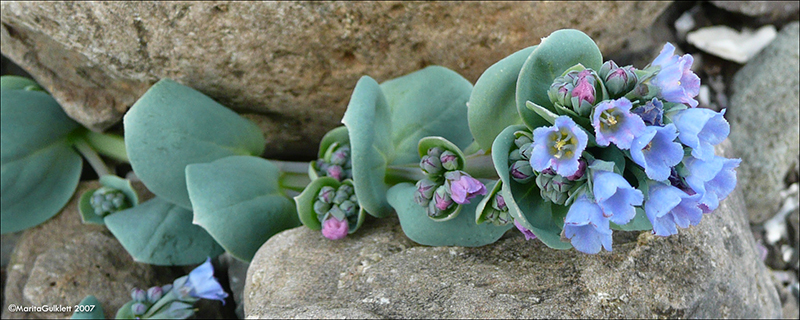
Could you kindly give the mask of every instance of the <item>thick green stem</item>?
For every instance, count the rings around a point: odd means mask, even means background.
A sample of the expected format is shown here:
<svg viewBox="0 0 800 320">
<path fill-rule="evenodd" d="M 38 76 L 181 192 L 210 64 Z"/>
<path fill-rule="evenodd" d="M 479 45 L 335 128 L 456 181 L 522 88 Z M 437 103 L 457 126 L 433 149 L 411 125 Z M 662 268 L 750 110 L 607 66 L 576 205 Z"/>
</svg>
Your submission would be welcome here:
<svg viewBox="0 0 800 320">
<path fill-rule="evenodd" d="M 491 154 L 473 154 L 466 157 L 466 162 L 465 166 L 464 171 L 468 173 L 475 178 L 490 179 L 494 179 L 496 180 L 500 178 L 497 173 L 493 163 Z"/>
<path fill-rule="evenodd" d="M 105 164 L 98 154 L 86 141 L 81 138 L 78 138 L 73 141 L 75 147 L 83 156 L 92 167 L 99 177 L 100 176 L 111 174 L 111 172 Z"/>
<path fill-rule="evenodd" d="M 281 175 L 279 179 L 279 185 L 281 188 L 295 191 L 302 192 L 305 188 L 311 181 L 307 173 L 299 173 L 286 171 L 282 171 Z"/>
<path fill-rule="evenodd" d="M 307 175 L 309 171 L 309 162 L 301 162 L 287 161 L 275 160 L 269 159 L 269 161 L 277 167 L 282 172 L 299 173 L 303 173 Z"/>
<path fill-rule="evenodd" d="M 117 135 L 106 133 L 99 133 L 87 130 L 85 134 L 81 138 L 85 140 L 91 147 L 99 153 L 119 161 L 130 162 L 127 155 L 123 137 Z"/>
</svg>

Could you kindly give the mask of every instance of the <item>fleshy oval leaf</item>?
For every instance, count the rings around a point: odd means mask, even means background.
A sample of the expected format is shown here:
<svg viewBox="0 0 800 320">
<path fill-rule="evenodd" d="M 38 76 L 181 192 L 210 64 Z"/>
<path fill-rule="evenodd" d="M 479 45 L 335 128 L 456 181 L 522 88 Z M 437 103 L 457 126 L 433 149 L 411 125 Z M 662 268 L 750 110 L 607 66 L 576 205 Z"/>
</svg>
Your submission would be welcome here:
<svg viewBox="0 0 800 320">
<path fill-rule="evenodd" d="M 113 213 L 107 216 L 104 220 L 105 224 L 131 256 L 138 262 L 159 265 L 183 265 L 200 264 L 208 257 L 214 257 L 224 252 L 223 248 L 213 239 L 205 229 L 192 223 L 193 217 L 192 211 L 186 209 L 159 197 L 155 197 L 135 207 Z"/>
<path fill-rule="evenodd" d="M 492 157 L 495 167 L 502 183 L 501 191 L 509 212 L 515 220 L 531 231 L 544 243 L 549 247 L 557 249 L 567 249 L 572 247 L 570 243 L 561 241 L 560 235 L 563 228 L 563 219 L 566 215 L 567 207 L 555 205 L 541 198 L 539 189 L 533 181 L 526 184 L 521 184 L 510 178 L 508 162 L 508 156 L 513 145 L 516 131 L 527 131 L 527 127 L 520 125 L 506 127 L 494 141 L 492 149 Z"/>
<path fill-rule="evenodd" d="M 82 158 L 71 146 L 68 135 L 81 126 L 68 117 L 57 102 L 49 94 L 39 91 L 17 90 L 3 88 L 0 93 L 0 164 L 0 198 L 0 233 L 6 233 L 20 231 L 40 224 L 58 213 L 70 199 L 78 185 L 82 167 Z"/>
<path fill-rule="evenodd" d="M 132 168 L 148 189 L 161 198 L 191 210 L 191 203 L 186 187 L 185 166 L 195 163 L 205 163 L 233 155 L 259 155 L 264 151 L 265 141 L 261 131 L 256 125 L 196 90 L 167 79 L 162 79 L 148 90 L 131 108 L 124 117 L 125 143 Z"/>
<path fill-rule="evenodd" d="M 536 46 L 532 46 L 513 53 L 494 64 L 484 71 L 475 84 L 468 103 L 468 112 L 469 128 L 476 141 L 483 150 L 489 152 L 493 141 L 500 132 L 509 125 L 523 124 L 516 106 L 516 90 L 518 77 L 522 66 Z"/>
<path fill-rule="evenodd" d="M 375 80 L 367 76 L 363 76 L 357 83 L 342 121 L 347 128 L 350 139 L 351 149 L 352 174 L 356 193 L 360 204 L 368 213 L 376 217 L 384 217 L 391 214 L 391 208 L 385 198 L 386 191 L 388 187 L 384 181 L 387 165 L 393 157 L 394 149 L 391 144 L 391 111 L 380 87 Z"/>
<path fill-rule="evenodd" d="M 452 246 L 475 247 L 493 243 L 514 225 L 498 226 L 487 224 L 479 225 L 475 223 L 474 216 L 467 214 L 461 214 L 450 220 L 441 222 L 431 220 L 426 213 L 424 208 L 412 201 L 416 188 L 414 184 L 408 183 L 401 183 L 392 187 L 387 194 L 389 201 L 397 212 L 402 229 L 408 238 L 420 244 L 431 246 Z M 477 206 L 478 201 L 472 201 L 471 203 L 462 205 L 465 212 L 474 212 Z"/>
<path fill-rule="evenodd" d="M 284 194 L 278 183 L 281 173 L 275 165 L 262 158 L 250 156 L 231 156 L 208 163 L 187 165 L 186 174 L 188 191 L 194 210 L 194 223 L 204 228 L 225 250 L 238 259 L 249 262 L 260 247 L 274 234 L 300 225 L 293 201 Z"/>
<path fill-rule="evenodd" d="M 562 29 L 554 32 L 544 39 L 529 56 L 520 71 L 516 89 L 516 106 L 523 121 L 531 130 L 543 126 L 548 126 L 547 122 L 534 112 L 526 107 L 526 101 L 530 101 L 551 111 L 555 111 L 547 93 L 553 81 L 569 68 L 579 64 L 597 71 L 602 65 L 602 55 L 594 41 L 583 32 L 573 29 Z"/>
</svg>

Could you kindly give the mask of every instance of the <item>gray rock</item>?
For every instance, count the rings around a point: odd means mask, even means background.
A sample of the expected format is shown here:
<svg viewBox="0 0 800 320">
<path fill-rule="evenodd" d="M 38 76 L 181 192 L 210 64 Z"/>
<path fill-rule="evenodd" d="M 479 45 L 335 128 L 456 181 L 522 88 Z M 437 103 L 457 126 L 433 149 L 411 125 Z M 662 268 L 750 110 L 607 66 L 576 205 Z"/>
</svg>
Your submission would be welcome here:
<svg viewBox="0 0 800 320">
<path fill-rule="evenodd" d="M 741 192 L 738 188 L 713 213 L 706 215 L 698 226 L 680 230 L 676 236 L 659 237 L 647 232 L 614 232 L 614 251 L 590 255 L 571 250 L 553 250 L 536 241 L 526 242 L 519 232 L 511 231 L 494 244 L 476 248 L 450 247 L 428 247 L 415 244 L 404 236 L 396 217 L 370 220 L 354 235 L 339 241 L 329 241 L 316 231 L 302 227 L 285 231 L 273 237 L 257 252 L 249 268 L 245 290 L 245 313 L 248 318 L 358 317 L 365 318 L 706 318 L 781 318 L 781 306 L 778 294 L 765 266 L 757 257 L 754 238 L 750 232 Z"/>
<path fill-rule="evenodd" d="M 781 206 L 780 191 L 785 188 L 784 181 L 788 173 L 796 166 L 800 152 L 800 70 L 800 24 L 794 22 L 783 28 L 774 41 L 757 56 L 742 68 L 734 77 L 729 110 L 726 114 L 731 126 L 730 139 L 736 154 L 743 160 L 739 168 L 739 181 L 742 186 L 751 222 L 760 223 L 774 215 Z"/>
<path fill-rule="evenodd" d="M 5 301 L 2 318 L 31 318 L 35 319 L 68 318 L 73 313 L 11 313 L 5 306 L 12 304 L 23 306 L 34 306 L 55 305 L 68 306 L 75 305 L 88 295 L 95 295 L 101 303 L 108 318 L 113 317 L 118 309 L 130 299 L 130 291 L 133 287 L 146 288 L 155 285 L 167 284 L 183 274 L 170 268 L 153 266 L 135 262 L 108 230 L 103 226 L 82 224 L 77 208 L 78 197 L 87 189 L 100 187 L 98 182 L 81 182 L 76 193 L 61 213 L 43 224 L 24 232 L 13 253 L 8 268 L 8 281 L 5 290 Z"/>
<path fill-rule="evenodd" d="M 406 74 L 431 64 L 441 65 L 456 71 L 472 82 L 489 66 L 507 55 L 538 42 L 553 31 L 562 28 L 578 28 L 593 37 L 602 51 L 613 51 L 634 31 L 646 27 L 668 6 L 670 2 L 591 2 L 585 3 L 543 2 L 272 2 L 246 3 L 220 2 L 5 2 L 1 3 L 2 53 L 30 72 L 62 105 L 71 117 L 95 130 L 102 130 L 119 121 L 124 112 L 157 80 L 167 77 L 197 89 L 238 112 L 260 114 L 267 124 L 267 136 L 293 134 L 286 140 L 276 138 L 270 143 L 269 153 L 284 156 L 293 154 L 314 155 L 322 134 L 338 125 L 357 80 L 364 74 L 382 81 Z"/>
<path fill-rule="evenodd" d="M 762 23 L 774 23 L 786 20 L 796 19 L 800 10 L 800 3 L 796 1 L 720 1 L 709 1 L 714 5 L 727 11 L 733 12 L 756 18 Z"/>
</svg>

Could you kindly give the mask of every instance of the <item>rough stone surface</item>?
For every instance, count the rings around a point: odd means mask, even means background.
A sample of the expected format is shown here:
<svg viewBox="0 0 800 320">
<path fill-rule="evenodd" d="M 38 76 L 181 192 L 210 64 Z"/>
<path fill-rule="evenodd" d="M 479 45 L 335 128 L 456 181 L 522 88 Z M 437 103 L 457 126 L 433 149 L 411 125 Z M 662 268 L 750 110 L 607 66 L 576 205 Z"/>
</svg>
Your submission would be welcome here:
<svg viewBox="0 0 800 320">
<path fill-rule="evenodd" d="M 800 24 L 795 22 L 784 27 L 773 42 L 734 76 L 732 88 L 733 92 L 727 116 L 731 126 L 730 138 L 736 155 L 743 160 L 739 168 L 739 181 L 742 186 L 751 222 L 761 223 L 776 213 L 781 204 L 780 191 L 785 188 L 784 181 L 787 175 L 797 164 L 800 147 Z"/>
<path fill-rule="evenodd" d="M 315 154 L 317 143 L 324 133 L 338 125 L 357 80 L 364 74 L 382 81 L 406 74 L 431 64 L 441 65 L 456 71 L 472 82 L 491 64 L 522 48 L 539 43 L 541 38 L 558 29 L 573 28 L 586 32 L 596 41 L 603 52 L 615 50 L 633 31 L 647 27 L 670 2 L 593 2 L 278 2 L 241 3 L 231 2 L 2 2 L 2 52 L 31 73 L 64 107 L 69 115 L 92 129 L 99 130 L 109 127 L 157 80 L 167 77 L 197 89 L 239 112 L 261 114 L 271 126 L 267 135 L 291 129 L 296 138 L 270 144 L 272 154 Z"/>
<path fill-rule="evenodd" d="M 762 23 L 773 23 L 792 18 L 796 19 L 800 10 L 800 3 L 796 1 L 709 1 L 714 5 L 728 11 L 743 14 L 747 16 L 758 18 Z"/>
<path fill-rule="evenodd" d="M 130 290 L 134 287 L 144 288 L 170 283 L 176 278 L 185 274 L 180 268 L 158 267 L 135 262 L 109 231 L 103 226 L 82 224 L 77 208 L 78 197 L 87 189 L 99 187 L 99 182 L 81 182 L 76 193 L 61 213 L 45 223 L 24 232 L 13 253 L 8 268 L 8 281 L 5 290 L 5 301 L 2 318 L 29 318 L 33 319 L 54 318 L 69 318 L 73 313 L 10 313 L 6 307 L 10 304 L 29 306 L 58 305 L 65 306 L 75 305 L 88 295 L 95 295 L 101 303 L 107 318 L 113 317 L 121 306 L 130 300 Z M 211 312 L 211 316 L 219 314 Z"/>
<path fill-rule="evenodd" d="M 660 238 L 648 232 L 615 232 L 614 251 L 590 255 L 571 250 L 561 251 L 548 248 L 538 241 L 526 242 L 519 232 L 510 232 L 494 244 L 477 248 L 421 246 L 404 237 L 396 217 L 367 221 L 358 233 L 341 241 L 328 241 L 317 232 L 302 227 L 285 231 L 273 237 L 257 252 L 249 268 L 245 290 L 245 313 L 248 318 L 356 317 L 403 318 L 744 318 L 781 318 L 781 306 L 778 294 L 765 266 L 757 257 L 755 243 L 749 227 L 740 189 L 736 189 L 714 213 L 706 215 L 698 226 L 680 230 L 678 235 Z"/>
</svg>

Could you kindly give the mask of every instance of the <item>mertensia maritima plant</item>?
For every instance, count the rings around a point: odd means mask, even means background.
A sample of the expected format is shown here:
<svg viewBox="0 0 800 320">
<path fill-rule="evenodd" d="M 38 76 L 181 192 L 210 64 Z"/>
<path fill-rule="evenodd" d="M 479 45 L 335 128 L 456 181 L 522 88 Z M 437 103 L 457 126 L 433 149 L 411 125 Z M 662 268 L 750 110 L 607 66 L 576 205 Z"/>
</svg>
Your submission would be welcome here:
<svg viewBox="0 0 800 320">
<path fill-rule="evenodd" d="M 612 249 L 612 230 L 647 230 L 664 237 L 699 223 L 704 214 L 712 213 L 736 186 L 735 169 L 741 160 L 715 156 L 714 149 L 730 132 L 723 113 L 697 107 L 700 78 L 691 71 L 692 55 L 677 56 L 669 42 L 650 64 L 641 69 L 604 60 L 595 42 L 579 30 L 558 30 L 535 45 L 509 55 L 487 69 L 474 85 L 452 70 L 435 65 L 381 83 L 366 75 L 356 83 L 340 126 L 327 133 L 320 142 L 317 159 L 304 164 L 260 158 L 266 144 L 261 132 L 254 124 L 196 90 L 165 78 L 152 86 L 124 116 L 125 138 L 91 132 L 68 118 L 54 99 L 29 79 L 3 77 L 2 95 L 3 233 L 34 227 L 56 214 L 76 190 L 83 154 L 98 171 L 102 187 L 89 191 L 79 199 L 83 222 L 105 224 L 136 261 L 162 265 L 194 265 L 226 251 L 238 259 L 250 261 L 260 246 L 278 232 L 303 225 L 334 241 L 354 236 L 365 220 L 397 215 L 404 234 L 417 243 L 434 246 L 481 246 L 493 243 L 514 226 L 529 239 L 536 239 L 554 249 L 574 249 L 590 254 Z M 135 174 L 156 197 L 142 203 L 127 180 L 114 176 L 96 153 L 129 162 Z"/>
</svg>

